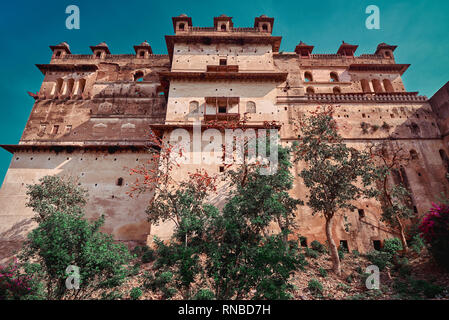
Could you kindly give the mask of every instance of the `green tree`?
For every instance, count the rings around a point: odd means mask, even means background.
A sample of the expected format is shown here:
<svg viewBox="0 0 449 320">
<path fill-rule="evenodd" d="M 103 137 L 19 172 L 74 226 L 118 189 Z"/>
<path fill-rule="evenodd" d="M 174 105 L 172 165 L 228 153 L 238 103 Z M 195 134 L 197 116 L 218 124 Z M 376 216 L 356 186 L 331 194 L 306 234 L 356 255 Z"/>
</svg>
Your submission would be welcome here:
<svg viewBox="0 0 449 320">
<path fill-rule="evenodd" d="M 402 148 L 394 146 L 385 142 L 374 144 L 369 147 L 370 153 L 374 158 L 378 166 L 379 175 L 376 183 L 379 193 L 379 198 L 382 208 L 382 220 L 388 224 L 394 233 L 399 235 L 402 245 L 403 252 L 407 254 L 408 246 L 406 239 L 405 228 L 405 223 L 414 219 L 418 216 L 413 209 L 413 203 L 410 190 L 407 186 L 406 181 L 404 176 L 405 172 L 402 168 L 407 165 L 410 160 L 407 154 Z"/>
<path fill-rule="evenodd" d="M 285 299 L 290 297 L 289 292 L 292 288 L 288 281 L 292 272 L 303 265 L 304 260 L 295 243 L 287 241 L 286 235 L 290 232 L 295 210 L 300 201 L 290 197 L 288 192 L 292 185 L 293 177 L 289 171 L 291 167 L 289 149 L 278 148 L 279 164 L 276 173 L 272 175 L 261 175 L 261 165 L 256 163 L 252 165 L 245 163 L 234 170 L 228 169 L 225 177 L 231 184 L 230 192 L 225 206 L 221 211 L 206 202 L 207 195 L 216 191 L 215 179 L 204 172 L 197 172 L 193 175 L 177 189 L 177 201 L 168 201 L 162 197 L 158 197 L 172 218 L 178 221 L 175 227 L 172 241 L 168 244 L 156 240 L 158 258 L 155 263 L 156 272 L 155 283 L 161 274 L 172 273 L 171 284 L 180 290 L 184 298 L 190 298 L 200 294 L 192 291 L 193 283 L 202 290 L 206 288 L 212 292 L 212 296 L 218 299 L 246 298 Z M 153 202 L 147 213 L 163 219 L 159 209 L 160 205 Z M 273 223 L 280 225 L 280 231 L 272 235 L 268 232 Z M 162 292 L 167 290 L 167 283 L 163 284 Z"/>
<path fill-rule="evenodd" d="M 337 246 L 334 241 L 331 230 L 335 215 L 345 209 L 354 210 L 355 206 L 351 202 L 362 197 L 374 197 L 376 193 L 371 184 L 377 175 L 374 165 L 369 154 L 346 145 L 337 131 L 336 123 L 333 117 L 333 108 L 329 107 L 312 113 L 301 120 L 299 142 L 294 145 L 295 161 L 302 160 L 306 167 L 299 174 L 309 191 L 309 198 L 306 204 L 312 209 L 314 214 L 322 214 L 325 219 L 325 231 L 333 264 L 334 273 L 341 275 L 341 269 Z"/>
<path fill-rule="evenodd" d="M 41 184 L 28 186 L 30 197 L 30 203 L 36 211 L 36 219 L 39 223 L 37 228 L 31 231 L 19 255 L 22 265 L 28 270 L 35 270 L 29 275 L 45 284 L 45 299 L 84 299 L 90 297 L 93 293 L 116 287 L 124 281 L 128 273 L 127 266 L 132 258 L 125 245 L 114 243 L 113 237 L 98 231 L 104 222 L 104 217 L 92 222 L 87 221 L 83 216 L 84 214 L 82 206 L 86 201 L 85 197 L 86 192 L 73 184 L 73 180 L 56 177 L 45 177 L 40 180 Z M 75 266 L 79 268 L 80 281 L 79 290 L 67 290 L 66 285 L 67 276 L 66 269 L 70 266 Z"/>
<path fill-rule="evenodd" d="M 40 183 L 32 185 L 28 185 L 26 194 L 30 198 L 26 205 L 31 208 L 37 214 L 33 219 L 39 223 L 48 216 L 56 212 L 59 212 L 73 214 L 82 214 L 82 208 L 86 205 L 87 194 L 87 190 L 77 186 L 76 181 L 71 177 L 45 176 L 39 180 Z"/>
</svg>

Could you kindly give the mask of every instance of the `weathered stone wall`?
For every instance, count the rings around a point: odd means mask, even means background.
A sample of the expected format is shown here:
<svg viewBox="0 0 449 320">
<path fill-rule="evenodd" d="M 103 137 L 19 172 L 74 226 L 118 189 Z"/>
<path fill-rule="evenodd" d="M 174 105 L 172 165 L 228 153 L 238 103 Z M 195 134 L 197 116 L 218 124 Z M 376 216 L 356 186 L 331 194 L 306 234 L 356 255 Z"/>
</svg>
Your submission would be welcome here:
<svg viewBox="0 0 449 320">
<path fill-rule="evenodd" d="M 145 208 L 152 194 L 141 195 L 138 200 L 130 198 L 128 194 L 129 186 L 135 179 L 129 175 L 129 168 L 133 168 L 148 161 L 148 152 L 141 152 L 119 151 L 114 153 L 87 151 L 62 152 L 58 153 L 47 151 L 23 151 L 14 153 L 10 166 L 3 183 L 0 193 L 0 243 L 11 241 L 6 248 L 0 244 L 0 258 L 11 248 L 15 248 L 19 243 L 25 239 L 26 233 L 36 225 L 30 220 L 34 214 L 31 209 L 25 206 L 27 201 L 26 190 L 26 185 L 37 183 L 39 179 L 46 175 L 71 176 L 77 178 L 80 185 L 88 190 L 89 196 L 86 212 L 87 219 L 98 219 L 102 214 L 106 217 L 102 230 L 113 235 L 115 239 L 122 241 L 138 241 L 145 242 L 150 231 L 150 226 L 146 220 Z M 124 179 L 122 185 L 118 185 L 118 178 Z"/>
<path fill-rule="evenodd" d="M 65 43 L 53 47 L 54 52 L 50 64 L 37 66 L 46 75 L 18 146 L 5 146 L 14 156 L 0 192 L 0 258 L 4 257 L 21 242 L 33 225 L 30 219 L 32 212 L 26 206 L 26 185 L 37 182 L 44 174 L 71 175 L 79 178 L 80 184 L 89 190 L 90 196 L 86 211 L 90 219 L 106 214 L 104 230 L 112 234 L 117 240 L 130 242 L 150 240 L 155 235 L 168 240 L 174 226 L 169 223 L 149 227 L 144 211 L 151 194 L 132 200 L 126 194 L 131 183 L 125 167 L 132 168 L 149 157 L 142 148 L 147 143 L 147 133 L 150 125 L 157 125 L 168 141 L 177 125 L 186 126 L 215 113 L 218 104 L 206 103 L 206 98 L 233 98 L 225 113 L 254 125 L 275 121 L 280 125 L 280 143 L 290 146 L 297 138 L 294 123 L 301 116 L 321 105 L 336 105 L 335 117 L 341 134 L 349 145 L 362 150 L 372 143 L 386 141 L 416 155 L 405 170 L 411 188 L 416 209 L 420 214 L 424 213 L 441 192 L 449 194 L 449 186 L 445 176 L 449 169 L 448 146 L 448 85 L 442 88 L 431 100 L 406 91 L 401 76 L 409 65 L 397 65 L 393 53 L 395 46 L 380 44 L 375 53 L 356 56 L 341 54 L 310 54 L 306 56 L 292 52 L 279 52 L 280 37 L 271 37 L 273 19 L 263 16 L 257 17 L 254 28 L 234 28 L 229 17 L 219 17 L 216 27 L 192 27 L 190 18 L 183 15 L 174 19 L 175 35 L 166 37 L 169 55 L 155 55 L 147 42 L 135 47 L 136 54 L 111 55 L 105 43 L 91 48 L 94 54 L 72 54 Z M 347 240 L 350 250 L 356 249 L 362 252 L 372 249 L 373 241 L 393 236 L 380 221 L 380 206 L 375 200 L 361 200 L 354 203 L 366 216 L 360 217 L 358 211 L 347 212 L 348 222 L 339 217 L 334 223 L 333 232 L 336 241 Z M 293 237 L 304 236 L 308 242 L 325 240 L 323 218 L 313 215 L 308 207 L 300 207 L 297 212 L 298 230 Z M 179 180 L 185 179 L 189 173 L 201 168 L 212 174 L 220 174 L 220 165 L 211 161 L 218 156 L 209 151 L 199 155 L 200 164 L 184 164 L 172 174 Z M 211 201 L 221 207 L 226 200 L 227 186 L 225 181 Z M 296 178 L 292 195 L 305 200 L 307 192 L 300 178 Z M 205 138 L 201 143 L 203 150 L 215 143 Z M 291 169 L 295 176 L 302 170 L 302 163 Z M 220 59 L 225 59 L 228 68 L 219 69 Z M 123 186 L 116 185 L 119 177 L 124 178 Z M 197 78 L 184 76 L 188 72 L 195 73 Z M 343 225 L 347 222 L 351 224 L 348 232 Z M 194 156 L 191 147 L 185 155 Z M 220 30 L 224 20 L 227 29 Z M 312 77 L 306 80 L 306 73 Z"/>
</svg>

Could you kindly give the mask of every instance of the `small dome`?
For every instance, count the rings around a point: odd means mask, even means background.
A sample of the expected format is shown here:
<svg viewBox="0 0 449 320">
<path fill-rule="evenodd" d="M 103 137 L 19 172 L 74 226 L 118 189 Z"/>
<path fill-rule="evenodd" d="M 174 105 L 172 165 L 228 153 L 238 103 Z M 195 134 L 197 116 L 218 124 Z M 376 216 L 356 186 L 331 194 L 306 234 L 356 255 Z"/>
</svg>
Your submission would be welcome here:
<svg viewBox="0 0 449 320">
<path fill-rule="evenodd" d="M 226 17 L 227 19 L 228 16 L 224 14 L 222 14 L 218 17 Z"/>
<path fill-rule="evenodd" d="M 150 46 L 148 42 L 146 40 L 139 45 L 141 46 Z"/>
<path fill-rule="evenodd" d="M 62 42 L 57 45 L 59 46 L 64 46 L 68 48 L 69 48 L 69 46 L 66 42 Z"/>
<path fill-rule="evenodd" d="M 102 42 L 98 44 L 97 47 L 108 47 L 108 45 L 104 42 Z"/>
<path fill-rule="evenodd" d="M 268 16 L 264 14 L 263 14 L 259 17 L 262 18 L 267 18 Z"/>
<path fill-rule="evenodd" d="M 179 17 L 189 17 L 187 15 L 183 13 L 184 14 L 180 14 Z"/>
</svg>

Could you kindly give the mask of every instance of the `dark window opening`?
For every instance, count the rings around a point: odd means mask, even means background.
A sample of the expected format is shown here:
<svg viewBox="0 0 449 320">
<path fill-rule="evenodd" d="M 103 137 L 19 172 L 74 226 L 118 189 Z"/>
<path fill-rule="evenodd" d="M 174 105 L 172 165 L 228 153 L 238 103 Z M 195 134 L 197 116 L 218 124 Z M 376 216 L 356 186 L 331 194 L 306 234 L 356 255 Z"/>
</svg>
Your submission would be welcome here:
<svg viewBox="0 0 449 320">
<path fill-rule="evenodd" d="M 122 186 L 123 184 L 123 178 L 121 177 L 117 179 L 116 184 L 118 186 Z"/>
<path fill-rule="evenodd" d="M 336 94 L 340 94 L 341 93 L 341 89 L 338 87 L 334 87 L 333 89 L 333 93 Z"/>
<path fill-rule="evenodd" d="M 219 169 L 220 174 L 221 173 L 224 172 L 224 166 L 220 166 Z"/>
<path fill-rule="evenodd" d="M 219 61 L 219 65 L 223 66 L 227 65 L 227 59 L 220 59 Z"/>
<path fill-rule="evenodd" d="M 57 134 L 59 130 L 59 125 L 54 125 L 53 130 L 52 134 L 53 132 L 53 134 Z"/>
<path fill-rule="evenodd" d="M 416 213 L 417 215 L 418 211 L 418 210 L 416 206 L 413 206 L 413 210 L 415 214 Z"/>
<path fill-rule="evenodd" d="M 381 241 L 379 240 L 373 240 L 373 245 L 375 250 L 380 251 L 381 249 Z"/>
<path fill-rule="evenodd" d="M 309 82 L 313 81 L 313 78 L 311 73 L 309 72 L 305 72 L 304 76 L 305 82 Z"/>
<path fill-rule="evenodd" d="M 140 51 L 140 57 L 144 57 L 145 53 L 144 51 Z"/>
<path fill-rule="evenodd" d="M 218 113 L 226 113 L 227 111 L 227 110 L 226 106 L 219 106 L 218 109 Z"/>
<path fill-rule="evenodd" d="M 314 88 L 312 87 L 307 87 L 306 92 L 308 94 L 314 94 L 315 92 Z"/>
<path fill-rule="evenodd" d="M 342 249 L 346 251 L 346 252 L 350 252 L 349 251 L 347 240 L 340 240 L 340 249 Z"/>
<path fill-rule="evenodd" d="M 268 26 L 265 24 L 262 25 L 262 30 L 267 31 L 268 30 Z"/>
<path fill-rule="evenodd" d="M 184 22 L 183 24 L 182 22 L 180 25 L 179 23 L 179 28 L 180 30 L 184 30 L 185 26 Z"/>
<path fill-rule="evenodd" d="M 338 74 L 334 72 L 331 72 L 330 75 L 330 81 L 333 82 L 338 82 L 339 80 Z"/>
<path fill-rule="evenodd" d="M 410 156 L 412 160 L 417 160 L 419 157 L 417 152 L 413 149 L 411 150 L 410 151 Z"/>
<path fill-rule="evenodd" d="M 139 71 L 135 73 L 134 76 L 134 81 L 138 81 L 139 82 L 143 81 L 143 76 L 144 76 L 143 72 Z"/>
<path fill-rule="evenodd" d="M 364 209 L 358 209 L 359 218 L 364 218 L 365 216 L 365 214 Z"/>
<path fill-rule="evenodd" d="M 96 55 L 97 58 L 100 58 L 101 56 L 101 52 L 97 52 Z"/>
<path fill-rule="evenodd" d="M 56 53 L 56 57 L 59 57 L 61 55 L 61 51 L 57 51 Z"/>
<path fill-rule="evenodd" d="M 222 31 L 226 31 L 226 26 L 227 25 L 223 24 L 222 23 L 221 28 Z"/>
<path fill-rule="evenodd" d="M 300 237 L 299 242 L 300 240 L 300 246 L 302 247 L 306 247 L 308 246 L 307 242 L 307 238 L 305 237 Z"/>
</svg>

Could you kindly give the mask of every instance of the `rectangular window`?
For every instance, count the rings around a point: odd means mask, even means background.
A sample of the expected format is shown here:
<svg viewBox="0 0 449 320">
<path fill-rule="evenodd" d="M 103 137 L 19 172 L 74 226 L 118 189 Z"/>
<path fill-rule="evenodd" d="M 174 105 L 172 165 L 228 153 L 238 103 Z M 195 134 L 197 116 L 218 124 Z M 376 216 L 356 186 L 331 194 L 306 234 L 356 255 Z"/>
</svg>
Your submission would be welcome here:
<svg viewBox="0 0 449 320">
<path fill-rule="evenodd" d="M 59 125 L 54 125 L 52 133 L 55 134 L 57 134 L 59 130 Z"/>
<path fill-rule="evenodd" d="M 379 240 L 373 240 L 373 246 L 375 250 L 380 251 L 381 249 L 381 241 Z"/>
<path fill-rule="evenodd" d="M 70 133 L 72 128 L 72 126 L 71 125 L 67 125 L 66 128 L 66 133 Z"/>
<path fill-rule="evenodd" d="M 350 252 L 349 251 L 347 240 L 340 240 L 340 249 L 342 249 L 346 251 L 346 252 Z"/>
<path fill-rule="evenodd" d="M 364 209 L 358 209 L 359 217 L 360 218 L 364 218 L 365 216 L 365 214 Z"/>
<path fill-rule="evenodd" d="M 226 106 L 219 106 L 218 109 L 218 113 L 226 113 L 227 111 L 227 110 Z"/>
<path fill-rule="evenodd" d="M 307 238 L 305 237 L 300 237 L 300 246 L 303 247 L 307 247 Z"/>
<path fill-rule="evenodd" d="M 220 65 L 223 66 L 227 65 L 227 59 L 220 59 L 219 62 Z"/>
</svg>

